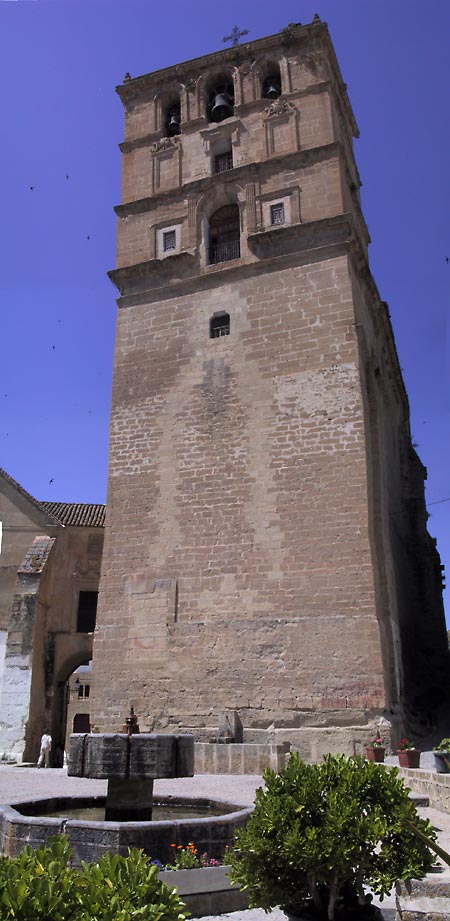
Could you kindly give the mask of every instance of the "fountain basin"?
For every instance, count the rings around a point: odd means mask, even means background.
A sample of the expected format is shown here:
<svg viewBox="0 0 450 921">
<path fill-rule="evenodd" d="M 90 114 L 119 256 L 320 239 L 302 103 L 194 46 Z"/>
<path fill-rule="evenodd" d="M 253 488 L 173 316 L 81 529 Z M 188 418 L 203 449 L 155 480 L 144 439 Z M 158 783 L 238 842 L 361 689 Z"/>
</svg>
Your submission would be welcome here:
<svg viewBox="0 0 450 921">
<path fill-rule="evenodd" d="M 151 857 L 165 863 L 169 862 L 173 854 L 172 844 L 184 846 L 193 841 L 200 853 L 207 852 L 209 856 L 220 859 L 226 848 L 232 844 L 236 831 L 247 822 L 253 807 L 243 808 L 234 804 L 211 800 L 176 797 L 158 798 L 158 803 L 175 807 L 198 808 L 204 816 L 156 821 L 135 821 L 131 822 L 97 821 L 48 817 L 48 812 L 63 812 L 65 808 L 104 807 L 105 797 L 91 797 L 39 798 L 11 805 L 0 806 L 0 848 L 6 856 L 15 856 L 22 852 L 25 846 L 39 847 L 46 843 L 51 835 L 65 833 L 74 852 L 73 863 L 80 864 L 82 860 L 97 862 L 102 855 L 108 851 L 124 855 L 133 847 L 141 848 Z M 220 815 L 204 814 L 212 809 L 224 812 Z"/>
</svg>

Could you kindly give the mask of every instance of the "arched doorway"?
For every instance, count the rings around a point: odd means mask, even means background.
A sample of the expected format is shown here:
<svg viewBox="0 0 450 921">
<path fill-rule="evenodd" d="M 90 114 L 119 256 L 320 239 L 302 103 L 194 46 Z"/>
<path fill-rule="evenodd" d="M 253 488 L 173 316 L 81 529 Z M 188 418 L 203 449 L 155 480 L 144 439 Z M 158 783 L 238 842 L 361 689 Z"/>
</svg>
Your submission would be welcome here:
<svg viewBox="0 0 450 921">
<path fill-rule="evenodd" d="M 84 716 L 83 726 L 90 725 L 90 702 L 92 679 L 92 660 L 82 657 L 79 652 L 78 656 L 72 656 L 64 663 L 59 672 L 53 697 L 51 732 L 53 742 L 52 749 L 52 766 L 63 766 L 64 755 L 68 750 L 68 741 L 71 733 L 77 731 L 89 731 L 89 729 L 73 729 L 74 719 L 77 714 Z"/>
<path fill-rule="evenodd" d="M 90 717 L 89 713 L 76 713 L 73 718 L 71 730 L 74 733 L 90 733 Z"/>
</svg>

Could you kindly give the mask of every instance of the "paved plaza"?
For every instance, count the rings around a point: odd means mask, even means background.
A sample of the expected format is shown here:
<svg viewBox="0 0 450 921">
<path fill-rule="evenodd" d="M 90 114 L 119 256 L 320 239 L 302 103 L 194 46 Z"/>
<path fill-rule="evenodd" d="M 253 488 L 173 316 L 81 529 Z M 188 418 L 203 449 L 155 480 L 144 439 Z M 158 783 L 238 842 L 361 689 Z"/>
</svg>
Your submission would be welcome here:
<svg viewBox="0 0 450 921">
<path fill-rule="evenodd" d="M 40 769 L 29 767 L 1 765 L 0 770 L 0 802 L 13 804 L 27 799 L 48 796 L 106 795 L 106 781 L 83 778 L 68 777 L 66 769 Z M 156 780 L 154 786 L 154 795 L 172 795 L 206 797 L 234 803 L 244 807 L 253 803 L 256 789 L 262 784 L 262 777 L 253 775 L 196 775 L 195 777 L 172 780 Z M 224 914 L 219 916 L 208 916 L 202 921 L 262 921 L 269 917 L 261 908 Z M 393 897 L 385 900 L 382 908 L 384 921 L 395 921 L 395 901 Z M 286 915 L 280 910 L 274 910 L 270 915 L 270 921 L 286 921 Z M 448 838 L 450 844 L 450 817 L 446 815 Z M 428 814 L 433 810 L 423 810 Z M 442 820 L 438 827 L 442 828 Z M 441 820 L 442 814 L 437 814 Z"/>
<path fill-rule="evenodd" d="M 66 769 L 39 769 L 31 767 L 0 765 L 0 803 L 17 803 L 26 799 L 48 796 L 106 795 L 106 781 L 83 778 L 68 777 Z M 171 795 L 205 797 L 234 803 L 240 807 L 253 804 L 256 789 L 262 784 L 262 777 L 254 775 L 203 775 L 199 774 L 194 777 L 171 780 L 156 780 L 154 786 L 154 795 Z M 439 840 L 443 847 L 450 852 L 450 815 L 428 808 L 419 808 L 421 816 L 427 817 L 438 830 Z M 261 908 L 219 915 L 205 917 L 202 921 L 262 921 L 269 917 Z M 382 910 L 383 921 L 395 921 L 395 899 L 392 895 L 381 904 L 374 900 Z M 286 915 L 280 910 L 274 910 L 270 915 L 270 921 L 286 921 Z"/>
</svg>

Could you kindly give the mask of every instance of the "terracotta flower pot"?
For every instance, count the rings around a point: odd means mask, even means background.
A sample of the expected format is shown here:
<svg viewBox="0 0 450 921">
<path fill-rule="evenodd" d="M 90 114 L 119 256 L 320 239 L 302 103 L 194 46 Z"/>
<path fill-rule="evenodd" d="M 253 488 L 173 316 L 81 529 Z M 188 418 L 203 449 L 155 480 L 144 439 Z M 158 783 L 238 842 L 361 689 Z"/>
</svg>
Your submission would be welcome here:
<svg viewBox="0 0 450 921">
<path fill-rule="evenodd" d="M 366 746 L 365 750 L 367 759 L 379 763 L 383 763 L 385 758 L 385 748 L 378 746 L 373 747 L 371 746 Z"/>
<path fill-rule="evenodd" d="M 416 749 L 406 749 L 408 750 L 399 751 L 397 752 L 399 760 L 400 767 L 411 768 L 420 768 L 420 751 Z"/>
</svg>

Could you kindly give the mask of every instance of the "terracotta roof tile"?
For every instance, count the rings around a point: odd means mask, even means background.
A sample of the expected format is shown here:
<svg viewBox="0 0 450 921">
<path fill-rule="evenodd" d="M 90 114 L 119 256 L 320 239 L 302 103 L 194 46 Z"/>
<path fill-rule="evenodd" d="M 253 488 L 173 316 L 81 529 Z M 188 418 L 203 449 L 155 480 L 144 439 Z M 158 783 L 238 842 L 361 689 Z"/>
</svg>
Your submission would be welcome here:
<svg viewBox="0 0 450 921">
<path fill-rule="evenodd" d="M 45 501 L 40 503 L 42 507 L 62 524 L 65 526 L 98 527 L 104 527 L 105 515 L 105 505 L 99 504 L 76 503 L 48 502 Z"/>
</svg>

